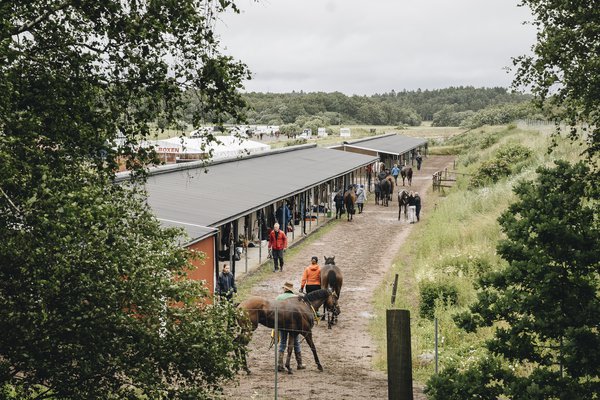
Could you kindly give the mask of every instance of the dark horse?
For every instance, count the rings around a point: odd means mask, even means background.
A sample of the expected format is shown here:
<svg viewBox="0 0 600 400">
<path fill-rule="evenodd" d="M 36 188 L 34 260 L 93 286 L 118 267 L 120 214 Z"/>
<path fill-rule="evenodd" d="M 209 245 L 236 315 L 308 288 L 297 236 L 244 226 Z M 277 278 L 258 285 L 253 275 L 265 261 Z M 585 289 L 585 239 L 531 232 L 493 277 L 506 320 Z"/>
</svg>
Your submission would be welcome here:
<svg viewBox="0 0 600 400">
<path fill-rule="evenodd" d="M 288 331 L 287 361 L 285 365 L 289 374 L 293 373 L 290 367 L 291 353 L 295 337 L 299 334 L 303 336 L 311 349 L 319 372 L 324 370 L 319 360 L 312 335 L 312 328 L 315 324 L 316 318 L 316 310 L 324 304 L 333 314 L 339 314 L 339 308 L 337 304 L 337 297 L 332 291 L 325 289 L 319 289 L 303 296 L 291 297 L 284 300 L 270 300 L 257 296 L 253 296 L 240 303 L 237 307 L 243 311 L 238 322 L 242 330 L 240 336 L 249 342 L 252 333 L 260 324 L 275 329 L 275 313 L 277 309 L 278 329 Z M 249 374 L 245 353 L 241 353 L 241 357 L 246 370 Z"/>
<path fill-rule="evenodd" d="M 400 190 L 398 193 L 398 199 L 399 209 L 398 220 L 402 219 L 401 218 L 402 211 L 404 211 L 405 220 L 408 220 L 407 212 L 408 208 L 409 195 L 408 191 L 404 190 Z"/>
<path fill-rule="evenodd" d="M 405 180 L 409 180 L 408 181 L 409 186 L 411 186 L 413 174 L 413 171 L 411 167 L 409 166 L 405 166 L 401 169 L 402 185 L 405 186 Z"/>
<path fill-rule="evenodd" d="M 382 204 L 383 205 L 387 207 L 389 205 L 388 202 L 393 192 L 393 182 L 386 178 L 382 180 L 381 180 L 379 184 L 380 184 L 380 197 Z"/>
<path fill-rule="evenodd" d="M 353 216 L 355 212 L 355 205 L 357 197 L 353 186 L 352 184 L 344 194 L 344 204 L 346 209 L 347 215 L 347 220 L 351 222 Z"/>
<path fill-rule="evenodd" d="M 331 289 L 336 295 L 339 302 L 339 299 L 343 282 L 343 276 L 340 268 L 335 265 L 335 256 L 330 257 L 324 256 L 325 263 L 321 270 L 321 289 Z M 333 313 L 329 313 L 328 328 L 331 328 L 332 324 L 337 323 L 337 315 Z M 324 308 L 323 319 L 327 319 L 328 312 L 325 306 Z"/>
</svg>

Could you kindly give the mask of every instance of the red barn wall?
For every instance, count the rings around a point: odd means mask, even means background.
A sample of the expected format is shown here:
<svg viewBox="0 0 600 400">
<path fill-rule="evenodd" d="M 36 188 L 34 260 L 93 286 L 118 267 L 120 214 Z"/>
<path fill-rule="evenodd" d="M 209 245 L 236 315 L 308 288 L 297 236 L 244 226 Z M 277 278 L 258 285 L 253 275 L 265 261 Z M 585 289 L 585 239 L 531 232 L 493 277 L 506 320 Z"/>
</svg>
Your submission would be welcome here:
<svg viewBox="0 0 600 400">
<path fill-rule="evenodd" d="M 210 293 L 213 293 L 215 285 L 215 236 L 210 237 L 188 246 L 188 249 L 204 252 L 205 256 L 204 260 L 192 260 L 192 263 L 196 268 L 191 270 L 188 273 L 188 277 L 193 280 L 205 280 Z"/>
</svg>

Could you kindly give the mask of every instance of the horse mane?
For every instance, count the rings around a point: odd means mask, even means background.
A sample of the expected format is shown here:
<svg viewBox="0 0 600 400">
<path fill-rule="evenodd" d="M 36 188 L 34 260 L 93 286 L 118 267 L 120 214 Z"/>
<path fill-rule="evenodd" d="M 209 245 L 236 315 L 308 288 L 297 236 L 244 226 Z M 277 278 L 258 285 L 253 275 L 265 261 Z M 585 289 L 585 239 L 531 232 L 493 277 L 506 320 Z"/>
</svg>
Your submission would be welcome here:
<svg viewBox="0 0 600 400">
<path fill-rule="evenodd" d="M 329 291 L 326 289 L 320 289 L 313 291 L 305 295 L 305 299 L 309 301 L 309 302 L 317 299 L 321 299 L 325 298 L 329 296 Z"/>
</svg>

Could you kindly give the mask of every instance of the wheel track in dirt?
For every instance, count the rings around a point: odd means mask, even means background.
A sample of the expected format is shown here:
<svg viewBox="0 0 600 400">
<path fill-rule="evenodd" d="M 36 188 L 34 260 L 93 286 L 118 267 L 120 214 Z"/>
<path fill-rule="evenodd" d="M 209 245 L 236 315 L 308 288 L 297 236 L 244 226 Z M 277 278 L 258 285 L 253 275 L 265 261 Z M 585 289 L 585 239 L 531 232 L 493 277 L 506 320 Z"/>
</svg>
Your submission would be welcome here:
<svg viewBox="0 0 600 400">
<path fill-rule="evenodd" d="M 303 362 L 308 369 L 300 371 L 294 370 L 293 375 L 278 372 L 278 394 L 280 399 L 315 399 L 333 395 L 337 399 L 387 399 L 387 374 L 374 370 L 372 360 L 377 350 L 368 330 L 370 319 L 373 314 L 372 295 L 379 286 L 390 267 L 399 249 L 410 233 L 412 225 L 405 221 L 398 221 L 398 209 L 396 197 L 387 208 L 375 204 L 371 194 L 362 214 L 355 214 L 353 222 L 346 222 L 346 216 L 318 239 L 301 244 L 294 257 L 286 257 L 284 271 L 274 273 L 251 289 L 252 294 L 272 298 L 281 292 L 280 286 L 286 281 L 293 282 L 297 290 L 303 270 L 309 263 L 311 256 L 318 255 L 321 264 L 324 256 L 336 256 L 336 264 L 343 270 L 344 282 L 339 302 L 342 311 L 338 323 L 329 331 L 325 322 L 313 327 L 313 338 L 324 372 L 318 372 L 309 346 L 302 341 Z M 239 382 L 233 383 L 225 389 L 224 397 L 228 399 L 272 399 L 274 395 L 274 349 L 269 349 L 271 329 L 262 326 L 255 331 L 249 347 L 248 365 L 252 371 L 252 375 L 238 374 Z M 447 156 L 431 156 L 424 161 L 421 171 L 414 170 L 413 186 L 404 188 L 419 192 L 423 201 L 425 214 L 428 208 L 427 193 L 431 186 L 431 177 L 434 172 L 452 164 L 452 158 Z M 425 399 L 419 387 L 415 387 L 415 399 Z M 295 361 L 293 355 L 291 364 L 295 369 Z"/>
</svg>

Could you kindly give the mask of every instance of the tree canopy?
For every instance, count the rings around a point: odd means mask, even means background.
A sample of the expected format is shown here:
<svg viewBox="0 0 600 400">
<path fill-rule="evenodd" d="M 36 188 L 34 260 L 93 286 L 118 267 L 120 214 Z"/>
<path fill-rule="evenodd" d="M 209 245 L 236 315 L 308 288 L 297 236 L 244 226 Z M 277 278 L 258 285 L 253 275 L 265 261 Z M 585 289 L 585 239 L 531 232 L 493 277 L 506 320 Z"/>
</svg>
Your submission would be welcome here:
<svg viewBox="0 0 600 400">
<path fill-rule="evenodd" d="M 531 8 L 534 18 L 532 23 L 537 27 L 537 41 L 532 47 L 533 54 L 521 56 L 514 59 L 514 63 L 517 68 L 517 76 L 513 85 L 531 90 L 540 106 L 545 107 L 557 120 L 570 126 L 570 134 L 574 139 L 581 138 L 580 131 L 585 132 L 589 155 L 600 153 L 600 89 L 600 15 L 600 8 L 598 2 L 581 0 L 568 2 L 551 0 L 523 0 L 522 5 Z"/>
<path fill-rule="evenodd" d="M 589 157 L 575 164 L 558 160 L 553 168 L 541 167 L 535 180 L 518 183 L 515 189 L 518 199 L 498 220 L 506 237 L 497 247 L 498 252 L 507 263 L 506 267 L 480 278 L 478 297 L 468 312 L 456 316 L 456 321 L 467 330 L 474 330 L 484 326 L 494 326 L 494 337 L 487 345 L 490 355 L 465 368 L 453 365 L 431 378 L 426 390 L 432 399 L 463 399 L 465 393 L 482 398 L 568 399 L 581 398 L 597 399 L 600 392 L 599 374 L 600 352 L 600 194 L 598 183 L 600 84 L 600 8 L 596 2 L 580 1 L 525 0 L 521 3 L 531 8 L 538 31 L 538 41 L 532 48 L 533 55 L 516 58 L 517 74 L 514 84 L 532 89 L 538 107 L 548 110 L 557 120 L 557 129 L 561 133 L 561 123 L 567 124 L 571 138 L 580 142 Z"/>
<path fill-rule="evenodd" d="M 455 367 L 448 368 L 429 382 L 428 393 L 435 399 L 460 399 L 466 391 L 477 389 L 484 399 L 503 395 L 512 398 L 547 399 L 595 398 L 600 390 L 598 371 L 600 340 L 597 329 L 600 323 L 600 225 L 598 219 L 600 204 L 586 199 L 599 197 L 598 188 L 591 194 L 587 181 L 590 169 L 583 163 L 572 165 L 560 160 L 553 168 L 540 168 L 535 182 L 522 182 L 514 189 L 519 199 L 500 217 L 500 224 L 507 238 L 498 245 L 498 253 L 509 263 L 504 269 L 489 273 L 480 279 L 478 299 L 469 312 L 458 315 L 456 319 L 467 331 L 498 323 L 494 337 L 487 345 L 488 349 L 496 358 L 484 359 L 463 371 Z"/>
<path fill-rule="evenodd" d="M 0 261 L 0 397 L 20 399 L 35 398 L 208 398 L 239 369 L 239 363 L 231 354 L 239 348 L 232 342 L 234 310 L 229 306 L 210 305 L 203 283 L 184 280 L 193 254 L 179 247 L 182 232 L 162 228 L 146 204 L 142 185 L 114 185 L 113 180 L 119 161 L 140 172 L 155 157 L 136 144 L 148 137 L 158 120 L 173 124 L 181 118 L 184 104 L 195 122 L 209 116 L 216 121 L 239 114 L 244 103 L 237 90 L 248 73 L 244 65 L 219 53 L 219 46 L 212 29 L 217 14 L 236 7 L 231 1 L 194 1 L 158 2 L 142 0 L 98 1 L 64 1 L 34 0 L 0 3 Z M 190 111 L 187 97 L 192 89 L 198 100 Z M 123 140 L 122 146 L 114 146 L 117 138 Z"/>
</svg>

